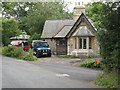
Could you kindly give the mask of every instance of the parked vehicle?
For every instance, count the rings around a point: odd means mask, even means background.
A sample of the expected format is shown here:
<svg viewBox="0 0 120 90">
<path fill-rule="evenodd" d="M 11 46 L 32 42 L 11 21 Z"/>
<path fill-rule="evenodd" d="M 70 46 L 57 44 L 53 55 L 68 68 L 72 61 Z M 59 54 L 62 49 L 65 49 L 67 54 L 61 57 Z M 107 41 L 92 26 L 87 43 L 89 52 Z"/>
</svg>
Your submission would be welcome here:
<svg viewBox="0 0 120 90">
<path fill-rule="evenodd" d="M 19 47 L 23 47 L 24 52 L 25 51 L 28 51 L 29 49 L 29 42 L 24 40 L 13 40 L 12 42 L 11 40 L 11 45 Z"/>
<path fill-rule="evenodd" d="M 51 48 L 50 50 L 49 46 L 46 41 L 38 40 L 33 40 L 31 48 L 33 48 L 33 51 L 36 56 L 36 57 L 40 58 L 39 57 L 43 56 L 47 56 L 51 57 Z"/>
</svg>

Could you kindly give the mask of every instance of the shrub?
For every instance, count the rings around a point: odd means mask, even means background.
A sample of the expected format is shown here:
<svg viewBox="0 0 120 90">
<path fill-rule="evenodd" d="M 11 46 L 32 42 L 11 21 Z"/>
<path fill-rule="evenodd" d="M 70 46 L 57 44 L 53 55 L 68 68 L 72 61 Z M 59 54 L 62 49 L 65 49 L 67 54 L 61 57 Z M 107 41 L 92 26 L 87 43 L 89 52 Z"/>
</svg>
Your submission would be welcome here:
<svg viewBox="0 0 120 90">
<path fill-rule="evenodd" d="M 37 60 L 37 58 L 33 56 L 33 52 L 30 48 L 30 53 L 26 52 L 23 51 L 22 47 L 18 47 L 9 45 L 7 48 L 7 46 L 2 49 L 2 54 L 9 57 L 14 57 L 20 59 L 33 61 Z"/>
<path fill-rule="evenodd" d="M 24 55 L 18 58 L 21 59 L 31 61 L 36 61 L 37 59 L 33 54 L 33 50 L 31 49 L 30 48 L 29 53 L 27 53 Z"/>
<path fill-rule="evenodd" d="M 26 54 L 20 57 L 17 58 L 25 60 L 30 61 L 36 61 L 38 59 L 36 57 L 29 54 Z"/>
<path fill-rule="evenodd" d="M 3 49 L 2 47 L 2 54 L 9 57 L 18 57 L 23 55 L 23 51 L 22 47 L 18 47 L 9 45 L 8 48 L 6 45 Z"/>
<path fill-rule="evenodd" d="M 96 68 L 103 69 L 103 66 L 101 62 L 99 61 L 98 61 L 97 65 L 95 61 L 87 61 L 89 62 L 84 62 L 80 64 L 80 66 L 90 68 Z"/>
</svg>

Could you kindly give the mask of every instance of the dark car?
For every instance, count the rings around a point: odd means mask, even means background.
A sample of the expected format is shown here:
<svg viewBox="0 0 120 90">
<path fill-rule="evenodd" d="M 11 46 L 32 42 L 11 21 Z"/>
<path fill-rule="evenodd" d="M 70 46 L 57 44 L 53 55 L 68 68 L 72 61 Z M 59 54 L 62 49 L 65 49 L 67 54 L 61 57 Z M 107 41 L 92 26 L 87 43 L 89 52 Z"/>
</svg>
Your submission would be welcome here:
<svg viewBox="0 0 120 90">
<path fill-rule="evenodd" d="M 51 57 L 51 48 L 50 50 L 49 46 L 46 41 L 38 40 L 33 40 L 32 45 L 33 50 L 34 54 L 34 56 L 35 54 L 37 58 L 38 56 L 38 58 L 42 56 L 47 56 Z"/>
</svg>

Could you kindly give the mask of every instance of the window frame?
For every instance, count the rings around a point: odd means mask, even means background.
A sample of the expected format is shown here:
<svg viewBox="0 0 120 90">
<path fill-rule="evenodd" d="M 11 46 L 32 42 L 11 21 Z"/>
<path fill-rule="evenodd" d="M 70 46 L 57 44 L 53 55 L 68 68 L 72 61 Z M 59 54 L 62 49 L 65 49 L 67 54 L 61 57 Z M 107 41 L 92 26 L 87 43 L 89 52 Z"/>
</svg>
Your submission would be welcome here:
<svg viewBox="0 0 120 90">
<path fill-rule="evenodd" d="M 74 40 L 75 40 L 74 43 L 74 49 L 79 49 L 80 50 L 84 49 L 85 50 L 89 49 L 93 49 L 93 44 L 92 43 L 93 41 L 93 37 L 75 37 Z M 91 46 L 91 47 L 90 48 L 90 46 Z"/>
</svg>

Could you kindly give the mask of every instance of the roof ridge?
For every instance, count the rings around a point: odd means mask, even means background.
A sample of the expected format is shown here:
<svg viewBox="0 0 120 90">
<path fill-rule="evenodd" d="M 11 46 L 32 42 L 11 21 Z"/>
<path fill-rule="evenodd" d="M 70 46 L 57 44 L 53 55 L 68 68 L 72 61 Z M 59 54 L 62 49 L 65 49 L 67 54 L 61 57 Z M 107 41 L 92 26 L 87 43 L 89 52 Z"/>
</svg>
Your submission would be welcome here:
<svg viewBox="0 0 120 90">
<path fill-rule="evenodd" d="M 72 19 L 45 19 L 48 20 L 74 20 Z"/>
</svg>

